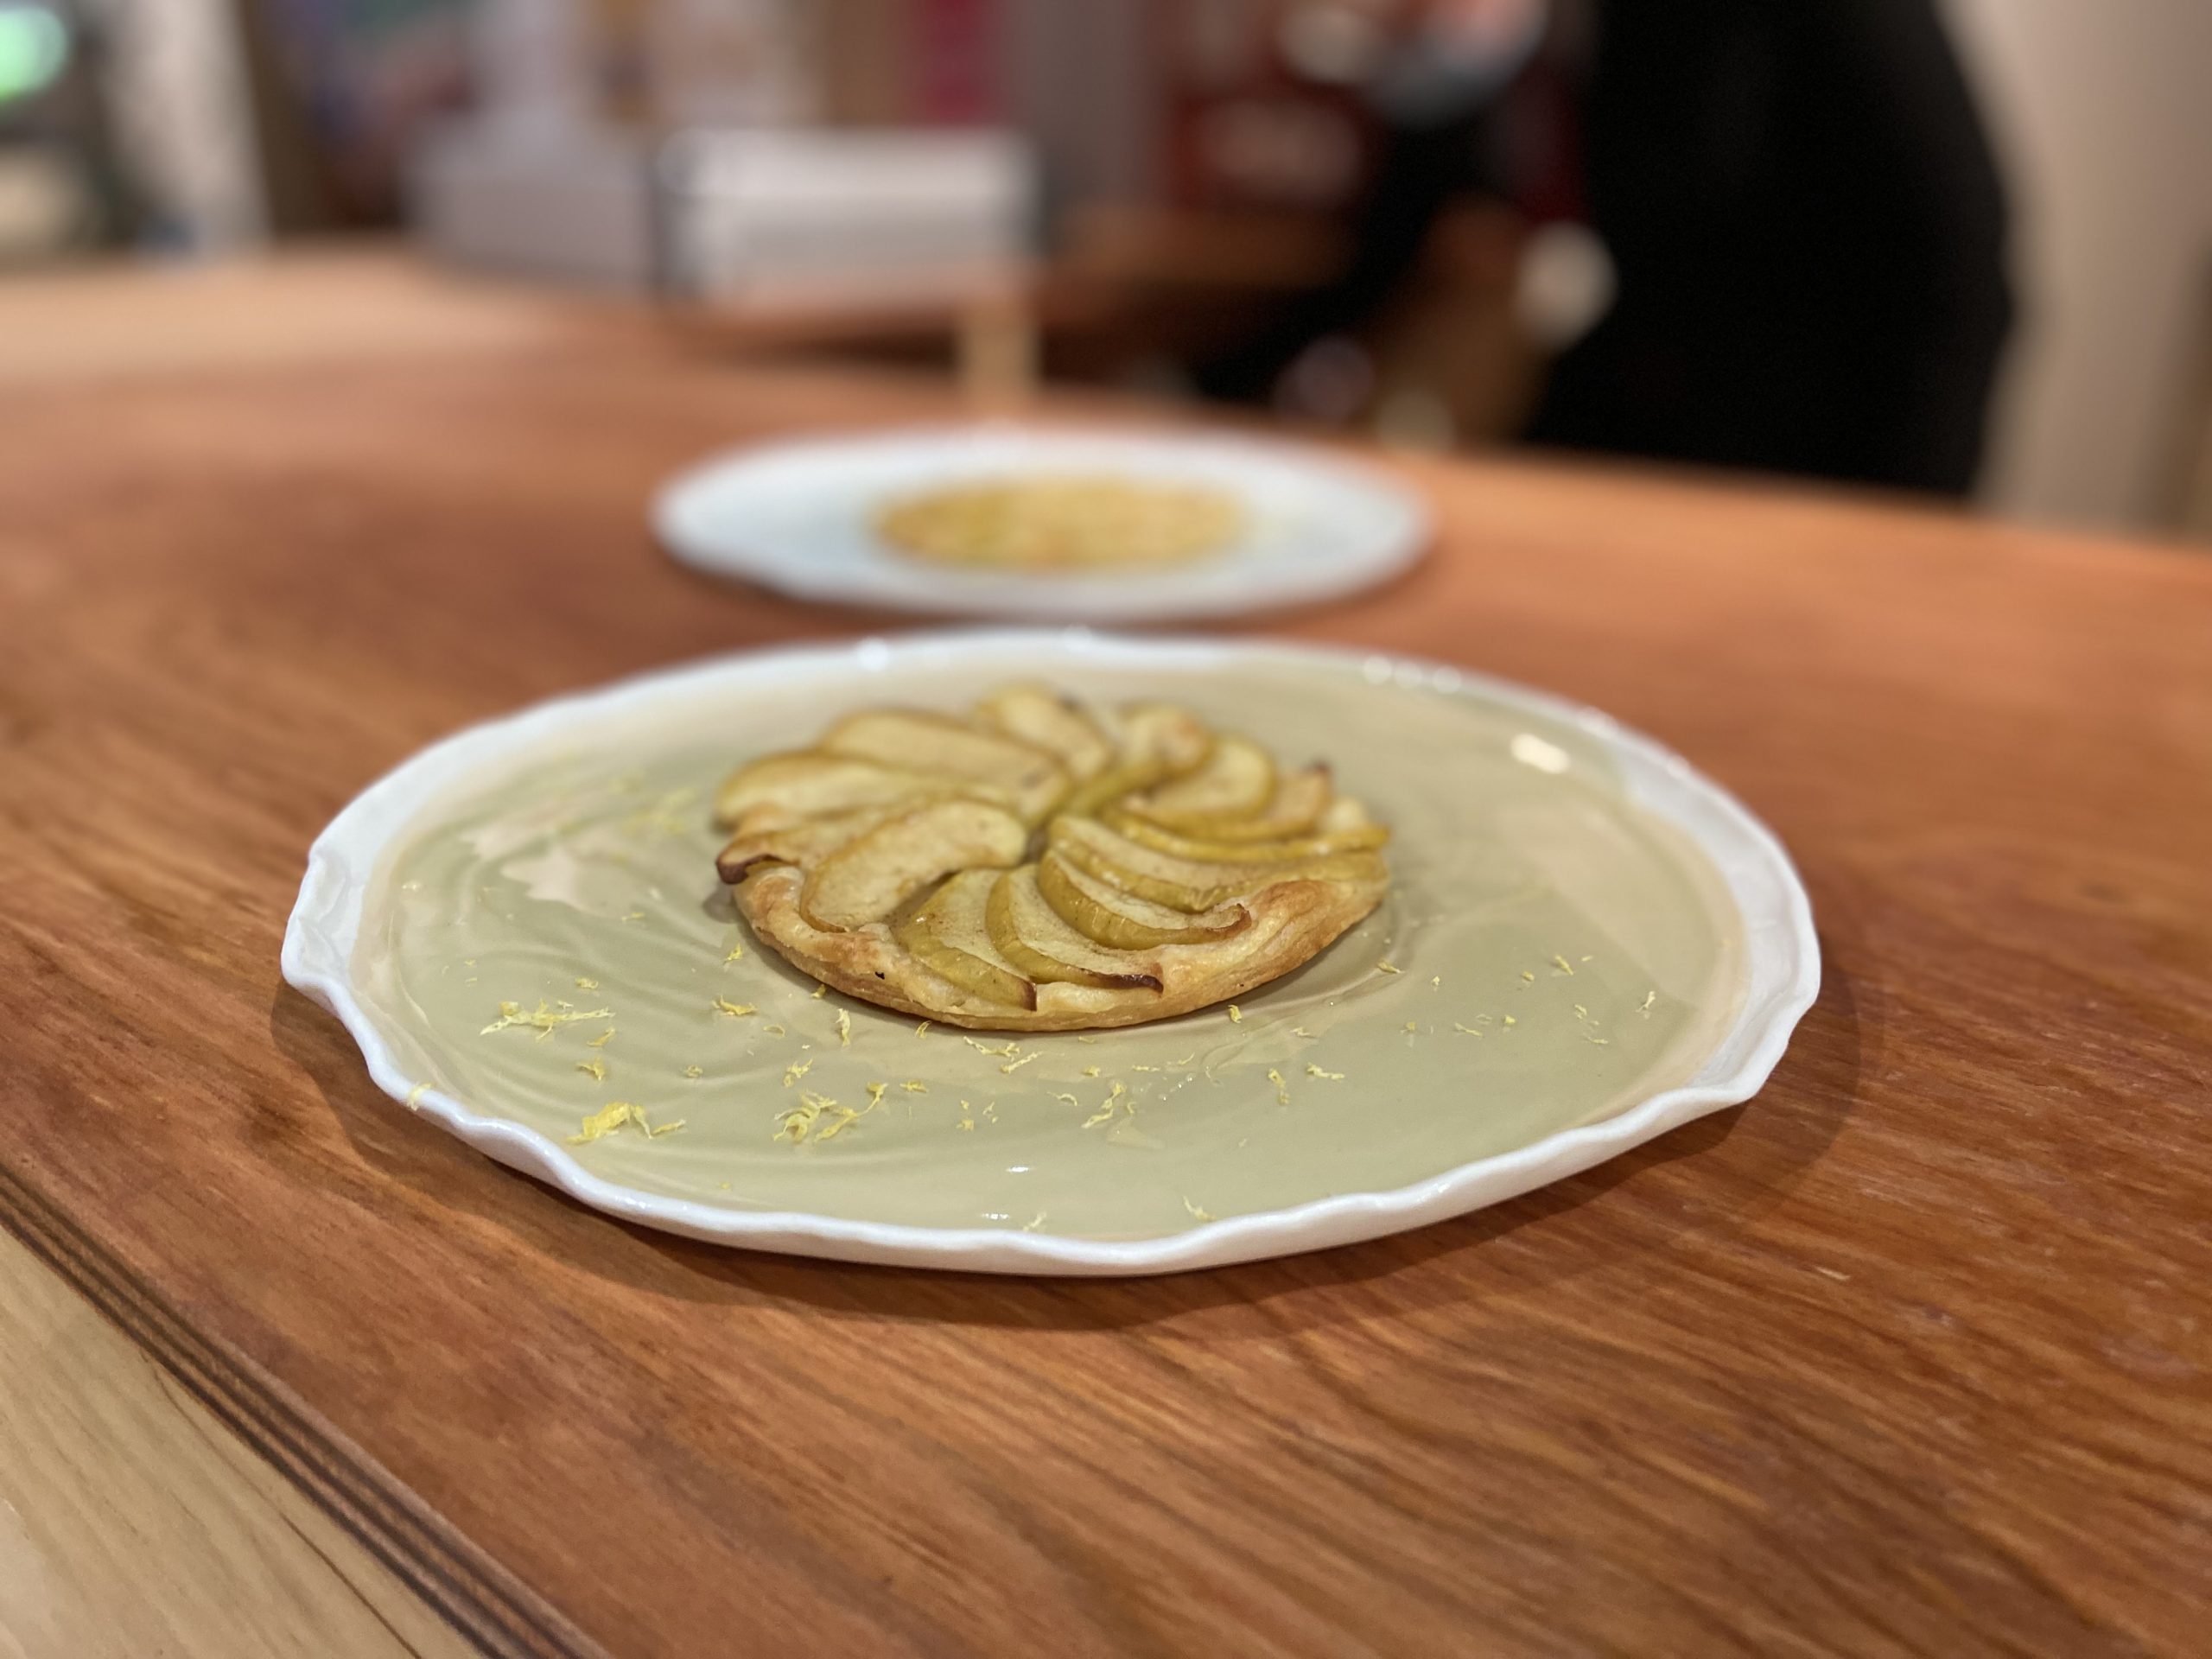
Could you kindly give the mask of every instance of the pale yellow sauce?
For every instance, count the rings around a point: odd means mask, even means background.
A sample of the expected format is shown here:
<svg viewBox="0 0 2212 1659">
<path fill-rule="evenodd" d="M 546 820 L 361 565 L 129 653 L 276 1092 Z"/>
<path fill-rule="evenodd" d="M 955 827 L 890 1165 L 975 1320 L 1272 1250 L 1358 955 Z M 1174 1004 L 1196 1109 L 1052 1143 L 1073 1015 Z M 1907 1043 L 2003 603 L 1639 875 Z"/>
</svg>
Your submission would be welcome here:
<svg viewBox="0 0 2212 1659">
<path fill-rule="evenodd" d="M 786 1210 L 924 1225 L 1141 1237 L 1344 1192 L 1389 1190 L 1616 1111 L 1689 1077 L 1741 998 L 1741 930 L 1716 874 L 1681 837 L 1623 800 L 1598 749 L 1579 733 L 1464 696 L 1367 683 L 1354 671 L 1242 666 L 1225 677 L 1067 672 L 1065 684 L 1104 697 L 1167 696 L 1264 742 L 1287 765 L 1322 757 L 1395 832 L 1393 890 L 1381 910 L 1304 969 L 1224 1007 L 1121 1032 L 970 1037 L 818 990 L 748 937 L 715 875 L 707 804 L 719 779 L 752 753 L 802 744 L 842 708 L 891 701 L 957 709 L 1005 676 L 906 671 L 823 683 L 625 734 L 602 753 L 543 757 L 431 814 L 378 880 L 358 966 L 376 1017 L 412 1074 L 472 1106 L 569 1140 L 619 1101 L 639 1118 L 572 1148 L 589 1168 L 632 1186 L 732 1209 Z"/>
</svg>

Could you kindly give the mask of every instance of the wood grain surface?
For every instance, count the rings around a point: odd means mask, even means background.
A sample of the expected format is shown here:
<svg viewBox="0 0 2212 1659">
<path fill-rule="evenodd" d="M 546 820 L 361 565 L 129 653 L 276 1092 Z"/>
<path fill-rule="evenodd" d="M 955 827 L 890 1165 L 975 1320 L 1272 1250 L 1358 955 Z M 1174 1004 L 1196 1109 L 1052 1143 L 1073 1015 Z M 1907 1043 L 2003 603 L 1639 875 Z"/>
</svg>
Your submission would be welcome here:
<svg viewBox="0 0 2212 1659">
<path fill-rule="evenodd" d="M 468 1644 L 331 1519 L 22 1243 L 0 1230 L 0 1659 L 291 1659 L 311 1652 L 383 1659 L 461 1659 Z"/>
<path fill-rule="evenodd" d="M 543 695 L 709 651 L 896 625 L 711 584 L 655 551 L 639 510 L 655 480 L 713 446 L 753 435 L 946 413 L 928 384 L 701 365 L 583 339 L 563 348 L 61 390 L 0 408 L 0 1211 L 448 1617 L 493 1651 L 645 1654 L 2181 1654 L 2202 1651 L 2212 1598 L 2212 566 L 2178 555 L 1848 502 L 1556 466 L 1406 462 L 1442 514 L 1439 556 L 1385 591 L 1269 626 L 1472 664 L 1596 702 L 1689 753 L 1769 820 L 1800 860 L 1823 929 L 1827 988 L 1764 1094 L 1581 1177 L 1452 1224 L 1311 1257 L 1130 1284 L 1020 1281 L 857 1268 L 721 1251 L 615 1224 L 486 1163 L 376 1092 L 340 1028 L 279 982 L 276 950 L 309 839 L 364 783 L 440 733 Z"/>
<path fill-rule="evenodd" d="M 10 273 L 0 285 L 0 392 L 24 397 L 56 385 L 254 368 L 305 369 L 344 362 L 555 349 L 573 334 L 580 310 L 594 312 L 601 327 L 613 327 L 623 314 L 610 305 L 492 278 L 461 279 L 434 270 L 381 240 L 355 238 L 250 259 L 96 264 L 50 274 Z M 644 327 L 645 314 L 632 311 L 632 323 Z"/>
</svg>

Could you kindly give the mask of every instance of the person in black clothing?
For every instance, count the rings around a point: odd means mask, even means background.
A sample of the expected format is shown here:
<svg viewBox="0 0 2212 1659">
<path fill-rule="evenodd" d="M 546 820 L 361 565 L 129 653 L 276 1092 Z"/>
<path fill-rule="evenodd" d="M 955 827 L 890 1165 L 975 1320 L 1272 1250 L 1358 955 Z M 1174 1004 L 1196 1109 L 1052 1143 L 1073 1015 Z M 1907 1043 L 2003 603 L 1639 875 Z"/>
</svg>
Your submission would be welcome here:
<svg viewBox="0 0 2212 1659">
<path fill-rule="evenodd" d="M 1580 210 L 1612 257 L 1618 296 L 1609 313 L 1558 359 L 1526 435 L 1541 443 L 1959 494 L 1971 486 L 1983 448 L 1986 406 L 2013 310 L 2004 269 L 2006 209 L 1996 166 L 1960 67 L 1930 0 L 1589 0 L 1586 52 L 1572 71 L 1571 118 Z M 1421 98 L 1392 99 L 1407 71 L 1378 77 L 1376 99 L 1389 138 L 1357 235 L 1355 265 L 1343 280 L 1199 375 L 1205 389 L 1252 396 L 1313 340 L 1363 321 L 1412 269 L 1433 218 L 1461 190 L 1524 196 L 1511 145 L 1497 142 L 1530 75 L 1490 73 L 1460 75 L 1455 99 L 1449 73 L 1411 77 Z"/>
</svg>

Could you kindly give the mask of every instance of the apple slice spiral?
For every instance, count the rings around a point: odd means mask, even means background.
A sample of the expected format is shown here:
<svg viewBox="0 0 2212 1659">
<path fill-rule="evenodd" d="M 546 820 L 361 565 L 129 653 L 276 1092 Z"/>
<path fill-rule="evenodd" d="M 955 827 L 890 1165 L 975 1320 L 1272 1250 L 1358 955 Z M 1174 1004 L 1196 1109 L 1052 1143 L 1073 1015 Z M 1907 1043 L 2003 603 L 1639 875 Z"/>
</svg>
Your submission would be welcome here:
<svg viewBox="0 0 2212 1659">
<path fill-rule="evenodd" d="M 965 715 L 887 707 L 842 717 L 811 749 L 760 756 L 737 770 L 717 795 L 717 816 L 732 835 L 716 865 L 756 937 L 805 973 L 852 996 L 913 1015 L 975 1029 L 1071 1030 L 1146 1023 L 1239 996 L 1307 963 L 1381 903 L 1391 877 L 1381 850 L 1389 834 L 1356 800 L 1337 794 L 1326 765 L 1287 770 L 1251 736 L 1211 731 L 1192 712 L 1166 702 L 1093 706 L 1044 684 L 1021 683 L 995 690 Z"/>
</svg>

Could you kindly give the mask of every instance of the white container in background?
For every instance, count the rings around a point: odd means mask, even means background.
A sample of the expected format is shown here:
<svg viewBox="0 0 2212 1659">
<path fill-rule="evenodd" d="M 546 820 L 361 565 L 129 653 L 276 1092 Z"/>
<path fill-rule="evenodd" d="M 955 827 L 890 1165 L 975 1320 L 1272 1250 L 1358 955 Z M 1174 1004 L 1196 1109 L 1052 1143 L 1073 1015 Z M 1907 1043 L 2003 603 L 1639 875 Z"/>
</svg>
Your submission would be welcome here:
<svg viewBox="0 0 2212 1659">
<path fill-rule="evenodd" d="M 892 287 L 931 277 L 1004 268 L 1032 252 L 1037 214 L 1037 168 L 1027 141 L 1008 131 L 963 130 L 692 130 L 669 140 L 659 158 L 668 277 L 678 290 L 705 296 Z"/>
<path fill-rule="evenodd" d="M 438 255 L 459 264 L 558 278 L 660 288 L 696 296 L 866 297 L 975 273 L 1001 272 L 1033 251 L 1038 209 L 1037 168 L 1028 143 L 1015 134 L 989 130 L 851 131 L 694 129 L 673 135 L 658 146 L 613 129 L 486 119 L 450 126 L 425 145 L 412 172 L 410 213 L 418 232 Z"/>
</svg>

